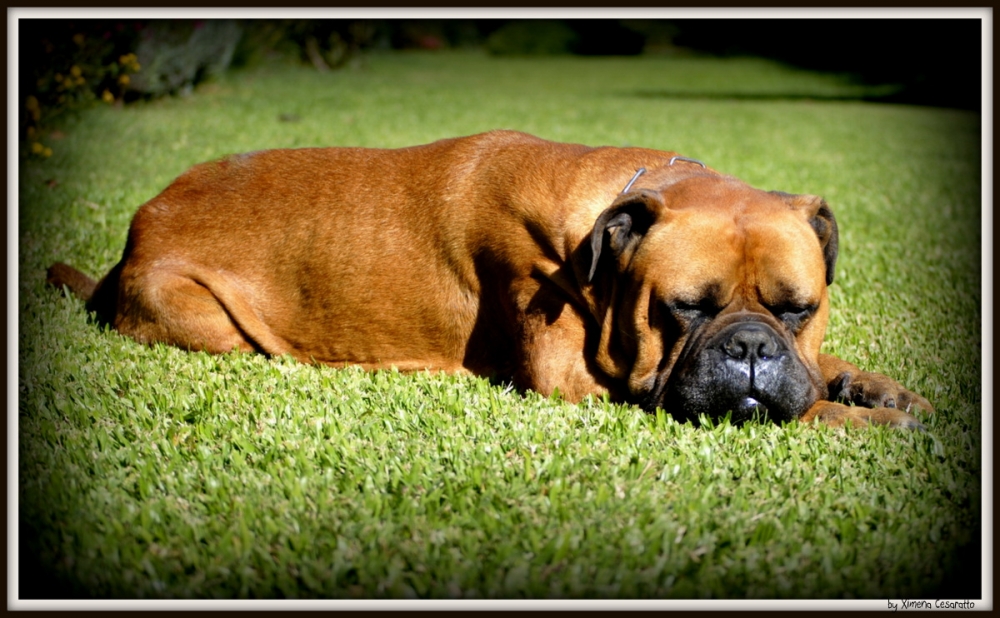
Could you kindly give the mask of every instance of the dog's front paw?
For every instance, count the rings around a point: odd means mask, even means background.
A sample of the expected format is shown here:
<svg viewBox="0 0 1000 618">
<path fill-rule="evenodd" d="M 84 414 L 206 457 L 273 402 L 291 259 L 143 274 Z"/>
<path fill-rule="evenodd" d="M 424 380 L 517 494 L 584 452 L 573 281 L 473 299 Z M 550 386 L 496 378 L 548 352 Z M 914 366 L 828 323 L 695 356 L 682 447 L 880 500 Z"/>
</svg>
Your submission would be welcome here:
<svg viewBox="0 0 1000 618">
<path fill-rule="evenodd" d="M 855 426 L 880 425 L 886 425 L 895 428 L 917 430 L 925 430 L 921 422 L 914 416 L 897 408 L 881 407 L 870 408 L 866 407 L 850 406 L 839 403 L 826 401 L 819 401 L 799 419 L 806 423 L 816 422 L 833 427 L 842 427 L 848 424 Z"/>
<path fill-rule="evenodd" d="M 840 374 L 832 384 L 830 390 L 831 400 L 839 400 L 870 408 L 893 408 L 910 412 L 921 410 L 927 413 L 933 412 L 934 408 L 927 399 L 905 388 L 894 380 L 882 374 L 871 372 L 850 373 L 846 372 Z"/>
</svg>

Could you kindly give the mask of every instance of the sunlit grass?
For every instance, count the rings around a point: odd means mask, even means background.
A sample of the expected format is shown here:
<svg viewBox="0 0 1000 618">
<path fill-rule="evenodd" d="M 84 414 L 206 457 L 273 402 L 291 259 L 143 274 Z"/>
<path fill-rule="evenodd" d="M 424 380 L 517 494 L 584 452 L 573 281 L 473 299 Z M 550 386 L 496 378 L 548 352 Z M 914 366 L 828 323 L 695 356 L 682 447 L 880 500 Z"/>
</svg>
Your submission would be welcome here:
<svg viewBox="0 0 1000 618">
<path fill-rule="evenodd" d="M 839 100 L 863 93 L 854 85 L 760 61 L 657 58 L 506 60 L 465 53 L 371 55 L 356 66 L 329 75 L 281 64 L 233 74 L 196 90 L 194 95 L 118 109 L 100 106 L 63 121 L 48 160 L 22 160 L 19 179 L 18 420 L 21 592 L 50 597 L 479 597 L 756 598 L 977 596 L 978 570 L 968 552 L 978 548 L 982 457 L 979 118 L 967 113 Z M 81 303 L 44 287 L 44 267 L 59 259 L 101 276 L 119 258 L 132 212 L 192 164 L 232 152 L 317 145 L 406 146 L 496 128 L 520 129 L 555 140 L 674 149 L 766 189 L 823 194 L 837 215 L 842 237 L 826 351 L 896 377 L 936 404 L 926 433 L 723 424 L 698 428 L 596 400 L 574 406 L 473 378 L 321 368 L 250 355 L 211 356 L 137 344 L 89 321 Z"/>
</svg>

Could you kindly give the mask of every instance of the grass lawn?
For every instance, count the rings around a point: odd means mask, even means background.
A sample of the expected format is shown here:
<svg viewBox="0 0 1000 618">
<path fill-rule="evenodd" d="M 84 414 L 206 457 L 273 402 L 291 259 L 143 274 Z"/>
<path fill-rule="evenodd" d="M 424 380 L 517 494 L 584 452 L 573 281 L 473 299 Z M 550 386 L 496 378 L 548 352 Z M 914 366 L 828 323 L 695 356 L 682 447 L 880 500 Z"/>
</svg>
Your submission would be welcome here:
<svg viewBox="0 0 1000 618">
<path fill-rule="evenodd" d="M 65 118 L 44 142 L 55 151 L 49 159 L 20 158 L 18 202 L 16 441 L 20 596 L 24 597 L 229 598 L 868 598 L 979 598 L 983 457 L 980 118 L 969 112 L 852 102 L 864 89 L 829 76 L 794 71 L 765 61 L 658 57 L 507 59 L 457 53 L 373 54 L 345 70 L 322 75 L 306 67 L 275 65 L 231 73 L 187 96 L 116 109 L 105 105 Z M 824 194 L 839 219 L 841 245 L 825 351 L 898 379 L 936 405 L 925 432 L 723 423 L 699 427 L 601 401 L 570 405 L 473 378 L 325 368 L 251 355 L 210 356 L 161 346 L 147 347 L 94 325 L 79 302 L 44 286 L 44 269 L 57 259 L 101 276 L 119 259 L 133 212 L 192 164 L 231 153 L 269 148 L 335 145 L 398 147 L 497 128 L 520 129 L 552 140 L 673 149 L 765 189 Z"/>
</svg>

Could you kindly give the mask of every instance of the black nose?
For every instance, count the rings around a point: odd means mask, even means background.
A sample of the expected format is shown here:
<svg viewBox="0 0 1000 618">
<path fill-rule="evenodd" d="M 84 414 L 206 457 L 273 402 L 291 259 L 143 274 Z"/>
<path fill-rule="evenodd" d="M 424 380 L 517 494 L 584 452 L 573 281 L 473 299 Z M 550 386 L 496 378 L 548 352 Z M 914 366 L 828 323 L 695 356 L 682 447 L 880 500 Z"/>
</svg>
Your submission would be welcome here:
<svg viewBox="0 0 1000 618">
<path fill-rule="evenodd" d="M 735 330 L 722 346 L 723 351 L 731 358 L 742 361 L 750 361 L 767 359 L 776 356 L 780 351 L 780 347 L 773 334 L 772 330 L 763 324 L 745 323 Z"/>
</svg>

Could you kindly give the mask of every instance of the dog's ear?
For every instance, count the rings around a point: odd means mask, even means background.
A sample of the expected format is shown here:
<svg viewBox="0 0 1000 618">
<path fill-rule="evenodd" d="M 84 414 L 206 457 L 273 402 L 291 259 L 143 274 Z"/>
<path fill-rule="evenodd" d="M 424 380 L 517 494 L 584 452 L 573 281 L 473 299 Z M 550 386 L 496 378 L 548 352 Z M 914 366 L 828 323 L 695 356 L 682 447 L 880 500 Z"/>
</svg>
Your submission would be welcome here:
<svg viewBox="0 0 1000 618">
<path fill-rule="evenodd" d="M 831 285 L 834 279 L 834 272 L 838 251 L 839 237 L 837 223 L 832 211 L 823 198 L 813 195 L 796 195 L 775 191 L 770 193 L 780 196 L 794 209 L 803 211 L 806 215 L 809 223 L 816 233 L 823 251 L 826 268 L 826 284 Z"/>
<path fill-rule="evenodd" d="M 620 195 L 609 208 L 602 212 L 597 219 L 591 233 L 590 244 L 591 253 L 587 281 L 592 282 L 596 273 L 602 254 L 607 254 L 606 247 L 616 259 L 633 248 L 646 233 L 656 218 L 656 214 L 663 206 L 662 200 L 657 192 L 645 188 Z"/>
</svg>

